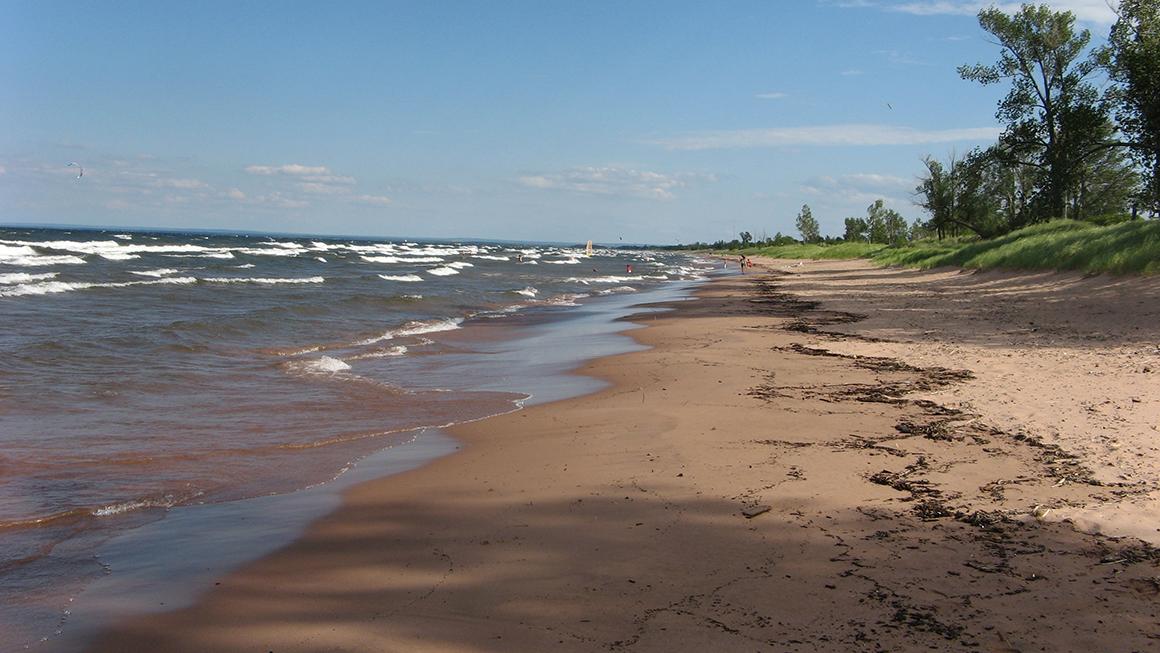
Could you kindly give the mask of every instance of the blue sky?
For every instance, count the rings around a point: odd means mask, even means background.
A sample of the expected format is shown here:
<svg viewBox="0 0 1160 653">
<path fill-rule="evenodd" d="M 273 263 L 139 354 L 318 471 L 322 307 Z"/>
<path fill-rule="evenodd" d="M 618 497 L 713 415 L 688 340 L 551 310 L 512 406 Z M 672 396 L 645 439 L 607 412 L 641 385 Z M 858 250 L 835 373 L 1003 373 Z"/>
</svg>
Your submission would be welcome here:
<svg viewBox="0 0 1160 653">
<path fill-rule="evenodd" d="M 738 231 L 794 233 L 794 216 L 808 202 L 824 233 L 840 234 L 843 217 L 861 215 L 878 196 L 910 219 L 922 216 L 911 197 L 925 153 L 941 157 L 992 141 L 999 131 L 993 109 L 1004 88 L 985 88 L 957 79 L 956 65 L 998 59 L 974 17 L 982 3 L 954 0 L 790 0 L 759 2 L 107 2 L 0 2 L 0 223 L 52 223 L 180 228 L 186 227 L 388 236 L 667 243 L 735 237 Z M 1102 40 L 1114 17 L 1104 0 L 1053 1 L 1073 11 Z M 71 160 L 85 166 L 85 176 L 77 180 Z"/>
</svg>

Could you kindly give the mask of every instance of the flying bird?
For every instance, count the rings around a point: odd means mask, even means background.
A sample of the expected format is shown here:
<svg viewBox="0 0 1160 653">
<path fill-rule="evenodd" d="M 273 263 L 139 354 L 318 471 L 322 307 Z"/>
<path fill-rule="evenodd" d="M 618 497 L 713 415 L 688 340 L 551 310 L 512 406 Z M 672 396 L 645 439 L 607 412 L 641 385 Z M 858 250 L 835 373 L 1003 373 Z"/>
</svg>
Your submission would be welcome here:
<svg viewBox="0 0 1160 653">
<path fill-rule="evenodd" d="M 83 177 L 84 173 L 84 168 L 79 163 L 75 162 L 69 162 L 66 167 L 75 167 L 79 170 L 76 178 L 79 179 Z"/>
</svg>

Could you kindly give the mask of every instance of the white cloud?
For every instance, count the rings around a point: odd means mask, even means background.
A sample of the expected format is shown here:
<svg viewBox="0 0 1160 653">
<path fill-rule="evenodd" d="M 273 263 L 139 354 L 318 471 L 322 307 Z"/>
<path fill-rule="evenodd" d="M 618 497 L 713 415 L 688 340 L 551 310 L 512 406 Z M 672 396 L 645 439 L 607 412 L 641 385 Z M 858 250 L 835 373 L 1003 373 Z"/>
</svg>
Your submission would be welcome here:
<svg viewBox="0 0 1160 653">
<path fill-rule="evenodd" d="M 353 177 L 333 175 L 305 175 L 301 177 L 304 181 L 327 184 L 355 185 L 356 181 Z"/>
<path fill-rule="evenodd" d="M 299 164 L 285 164 L 281 165 L 251 165 L 246 167 L 245 171 L 251 174 L 269 176 L 281 174 L 294 176 L 317 175 L 330 175 L 331 171 L 325 166 L 306 166 Z"/>
<path fill-rule="evenodd" d="M 7 170 L 5 166 L 0 165 L 0 176 L 7 174 Z"/>
<path fill-rule="evenodd" d="M 771 100 L 788 98 L 788 94 L 783 92 L 768 92 L 766 93 L 760 93 L 755 95 L 756 98 L 761 99 L 766 99 Z"/>
<path fill-rule="evenodd" d="M 650 141 L 671 150 L 696 150 L 794 146 L 866 146 L 911 145 L 965 141 L 972 142 L 996 140 L 1001 132 L 997 127 L 987 127 L 927 130 L 885 125 L 859 124 L 834 125 L 717 131 L 702 132 Z"/>
<path fill-rule="evenodd" d="M 304 192 L 313 194 L 330 195 L 346 194 L 350 192 L 350 189 L 344 186 L 338 186 L 324 183 L 312 182 L 302 182 L 297 184 L 298 188 Z"/>
<path fill-rule="evenodd" d="M 896 176 L 873 173 L 856 173 L 854 174 L 842 175 L 838 179 L 844 182 L 865 187 L 890 188 L 909 188 L 915 185 L 915 180 Z"/>
<path fill-rule="evenodd" d="M 686 187 L 696 181 L 716 181 L 711 175 L 687 174 L 668 175 L 661 173 L 611 166 L 598 167 L 586 166 L 555 173 L 520 177 L 517 182 L 531 188 L 568 191 L 587 194 L 635 197 L 662 200 L 672 200 L 674 190 Z"/>
<path fill-rule="evenodd" d="M 863 74 L 863 71 L 858 69 L 848 69 L 840 72 L 839 75 L 844 76 L 859 76 Z"/>
<path fill-rule="evenodd" d="M 193 189 L 202 189 L 210 187 L 207 183 L 200 180 L 194 179 L 168 178 L 162 178 L 153 182 L 154 186 L 162 188 L 169 188 L 190 190 Z"/>
<path fill-rule="evenodd" d="M 225 195 L 229 198 L 238 201 L 244 201 L 246 198 L 246 194 L 239 189 L 235 188 L 231 188 Z"/>
<path fill-rule="evenodd" d="M 385 196 L 371 195 L 367 195 L 359 195 L 352 198 L 355 202 L 366 204 L 381 206 L 385 206 L 390 204 L 394 201 L 390 198 Z"/>
<path fill-rule="evenodd" d="M 308 202 L 289 197 L 279 192 L 274 192 L 265 195 L 257 196 L 253 201 L 253 203 L 273 206 L 279 208 L 302 208 L 308 206 Z"/>
<path fill-rule="evenodd" d="M 828 203 L 864 204 L 868 205 L 877 199 L 884 199 L 888 204 L 905 205 L 911 203 L 901 195 L 908 195 L 917 183 L 916 180 L 890 175 L 875 173 L 855 173 L 837 176 L 821 176 L 805 180 L 798 189 L 806 195 L 817 197 Z"/>
<path fill-rule="evenodd" d="M 872 7 L 887 11 L 925 16 L 936 15 L 960 15 L 973 16 L 983 9 L 994 6 L 1009 14 L 1019 11 L 1023 2 L 997 2 L 974 0 L 935 0 L 881 1 L 860 0 L 834 3 L 837 7 L 854 8 Z M 1119 3 L 1115 0 L 1047 0 L 1046 4 L 1058 11 L 1063 10 L 1071 11 L 1080 20 L 1103 25 L 1109 25 L 1116 20 L 1115 8 Z"/>
</svg>

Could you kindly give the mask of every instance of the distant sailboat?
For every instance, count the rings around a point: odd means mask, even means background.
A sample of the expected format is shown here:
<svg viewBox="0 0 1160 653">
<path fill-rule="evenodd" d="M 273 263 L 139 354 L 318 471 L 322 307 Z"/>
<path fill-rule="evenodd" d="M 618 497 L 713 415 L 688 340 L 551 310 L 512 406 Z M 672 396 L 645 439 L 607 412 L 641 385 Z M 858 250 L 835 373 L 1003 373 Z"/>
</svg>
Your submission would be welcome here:
<svg viewBox="0 0 1160 653">
<path fill-rule="evenodd" d="M 586 245 L 585 252 L 586 256 L 592 257 L 594 252 L 593 244 L 592 240 L 588 240 Z"/>
</svg>

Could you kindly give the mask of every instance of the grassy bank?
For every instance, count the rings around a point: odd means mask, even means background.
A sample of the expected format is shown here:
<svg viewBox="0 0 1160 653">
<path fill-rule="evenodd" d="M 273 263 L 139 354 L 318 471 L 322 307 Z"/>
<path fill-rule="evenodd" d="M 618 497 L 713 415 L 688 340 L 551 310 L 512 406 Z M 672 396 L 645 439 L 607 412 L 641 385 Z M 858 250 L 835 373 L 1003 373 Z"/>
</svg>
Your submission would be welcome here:
<svg viewBox="0 0 1160 653">
<path fill-rule="evenodd" d="M 887 245 L 859 242 L 849 242 L 833 244 L 804 244 L 804 243 L 745 249 L 746 254 L 766 256 L 772 258 L 795 259 L 843 259 L 870 258 L 885 250 L 890 249 Z"/>
<path fill-rule="evenodd" d="M 868 258 L 881 264 L 925 268 L 948 266 L 981 269 L 1042 269 L 1122 274 L 1130 273 L 1153 274 L 1160 273 L 1160 221 L 1132 221 L 1109 226 L 1101 226 L 1070 220 L 1060 220 L 1029 227 L 991 240 L 967 242 L 923 241 L 896 247 L 863 243 L 845 243 L 834 245 L 814 245 L 802 244 L 750 249 L 747 253 L 778 258 L 825 259 Z"/>
</svg>

